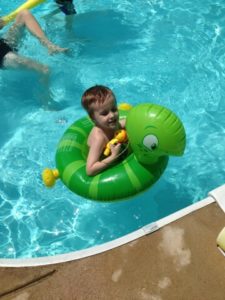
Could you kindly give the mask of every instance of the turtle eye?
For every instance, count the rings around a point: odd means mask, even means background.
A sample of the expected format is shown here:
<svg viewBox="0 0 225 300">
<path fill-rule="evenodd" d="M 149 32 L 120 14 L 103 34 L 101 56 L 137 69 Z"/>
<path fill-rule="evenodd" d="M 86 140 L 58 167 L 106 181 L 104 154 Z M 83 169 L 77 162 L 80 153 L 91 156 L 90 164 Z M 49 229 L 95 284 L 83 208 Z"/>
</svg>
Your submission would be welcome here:
<svg viewBox="0 0 225 300">
<path fill-rule="evenodd" d="M 147 135 L 146 137 L 145 135 L 143 142 L 144 146 L 148 148 L 148 149 L 152 151 L 156 149 L 158 145 L 158 140 L 156 136 L 154 135 Z"/>
</svg>

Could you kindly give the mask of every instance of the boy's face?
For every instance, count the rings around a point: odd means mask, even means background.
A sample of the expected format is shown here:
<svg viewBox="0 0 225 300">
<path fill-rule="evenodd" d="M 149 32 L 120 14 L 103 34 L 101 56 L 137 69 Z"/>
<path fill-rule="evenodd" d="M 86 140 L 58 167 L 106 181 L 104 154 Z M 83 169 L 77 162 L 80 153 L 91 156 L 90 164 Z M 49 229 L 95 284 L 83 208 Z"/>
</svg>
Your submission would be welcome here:
<svg viewBox="0 0 225 300">
<path fill-rule="evenodd" d="M 115 99 L 110 99 L 105 101 L 105 102 L 101 104 L 97 103 L 92 104 L 92 108 L 93 112 L 92 114 L 92 118 L 96 125 L 104 130 L 110 129 L 113 130 L 119 129 L 118 128 L 119 115 L 118 111 L 117 104 Z"/>
</svg>

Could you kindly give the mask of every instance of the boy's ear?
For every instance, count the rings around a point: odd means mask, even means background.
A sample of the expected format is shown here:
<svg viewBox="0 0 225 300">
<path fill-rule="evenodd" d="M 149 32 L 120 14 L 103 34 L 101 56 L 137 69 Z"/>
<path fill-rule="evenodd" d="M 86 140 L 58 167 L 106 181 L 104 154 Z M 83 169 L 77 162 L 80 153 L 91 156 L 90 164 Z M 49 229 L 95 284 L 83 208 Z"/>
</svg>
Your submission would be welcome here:
<svg viewBox="0 0 225 300">
<path fill-rule="evenodd" d="M 94 122 L 94 121 L 90 113 L 88 113 L 89 118 Z"/>
<path fill-rule="evenodd" d="M 93 116 L 93 112 L 89 111 L 88 114 L 91 120 L 94 122 Z"/>
<path fill-rule="evenodd" d="M 90 116 L 91 121 L 96 125 L 96 121 Z"/>
</svg>

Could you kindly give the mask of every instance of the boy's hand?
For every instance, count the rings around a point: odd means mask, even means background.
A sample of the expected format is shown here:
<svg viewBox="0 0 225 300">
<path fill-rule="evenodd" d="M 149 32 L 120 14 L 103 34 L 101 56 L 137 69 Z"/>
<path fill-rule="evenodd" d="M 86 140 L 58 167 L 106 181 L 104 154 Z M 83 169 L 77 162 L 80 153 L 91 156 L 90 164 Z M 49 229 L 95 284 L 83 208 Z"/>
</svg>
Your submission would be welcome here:
<svg viewBox="0 0 225 300">
<path fill-rule="evenodd" d="M 114 159 L 115 158 L 119 155 L 121 147 L 121 144 L 119 143 L 117 144 L 110 144 L 111 155 Z"/>
</svg>

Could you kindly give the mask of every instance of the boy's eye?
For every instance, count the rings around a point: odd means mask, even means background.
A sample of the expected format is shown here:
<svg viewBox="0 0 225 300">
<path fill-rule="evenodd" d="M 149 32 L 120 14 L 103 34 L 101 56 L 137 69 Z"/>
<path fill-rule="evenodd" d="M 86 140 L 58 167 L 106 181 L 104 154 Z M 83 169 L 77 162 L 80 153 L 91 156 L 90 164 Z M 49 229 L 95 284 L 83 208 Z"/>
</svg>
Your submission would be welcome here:
<svg viewBox="0 0 225 300">
<path fill-rule="evenodd" d="M 100 115 L 103 116 L 107 116 L 110 112 L 114 112 L 113 113 L 118 111 L 118 108 L 116 107 L 114 107 L 109 110 L 111 111 L 106 110 L 108 111 L 104 111 L 100 112 Z"/>
<path fill-rule="evenodd" d="M 105 116 L 109 113 L 106 111 L 104 111 L 100 113 L 102 116 Z"/>
</svg>

